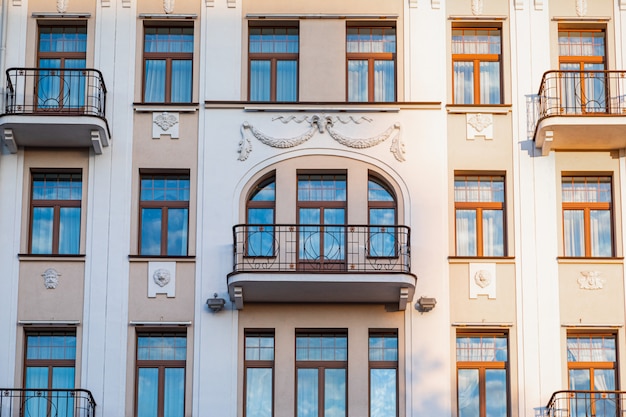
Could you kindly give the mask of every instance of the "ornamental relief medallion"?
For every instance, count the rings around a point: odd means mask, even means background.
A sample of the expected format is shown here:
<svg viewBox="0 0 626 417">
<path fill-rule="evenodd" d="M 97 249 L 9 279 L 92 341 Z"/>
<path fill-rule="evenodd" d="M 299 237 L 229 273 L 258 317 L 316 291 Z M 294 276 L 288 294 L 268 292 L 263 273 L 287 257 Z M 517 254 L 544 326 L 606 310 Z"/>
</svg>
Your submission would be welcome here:
<svg viewBox="0 0 626 417">
<path fill-rule="evenodd" d="M 599 277 L 600 273 L 599 271 L 580 271 L 581 277 L 579 277 L 577 281 L 580 289 L 589 290 L 599 290 L 604 288 L 604 284 L 607 283 L 605 279 Z"/>
<path fill-rule="evenodd" d="M 60 274 L 53 268 L 47 268 L 41 276 L 43 277 L 44 281 L 44 285 L 46 289 L 55 289 L 58 287 Z"/>
<path fill-rule="evenodd" d="M 400 135 L 401 128 L 399 123 L 395 123 L 384 131 L 375 136 L 364 138 L 355 138 L 344 135 L 334 128 L 338 125 L 371 123 L 372 119 L 364 117 L 356 118 L 352 116 L 345 117 L 325 115 L 318 115 L 298 117 L 294 116 L 279 116 L 272 119 L 272 121 L 279 121 L 284 124 L 292 122 L 309 126 L 302 134 L 292 137 L 283 138 L 270 136 L 246 121 L 242 124 L 241 131 L 242 138 L 238 146 L 239 160 L 244 162 L 252 151 L 252 144 L 249 138 L 250 135 L 265 145 L 281 149 L 296 147 L 308 141 L 317 134 L 327 134 L 338 143 L 344 146 L 355 149 L 366 149 L 377 145 L 391 138 L 390 151 L 399 162 L 405 161 L 405 147 Z"/>
</svg>

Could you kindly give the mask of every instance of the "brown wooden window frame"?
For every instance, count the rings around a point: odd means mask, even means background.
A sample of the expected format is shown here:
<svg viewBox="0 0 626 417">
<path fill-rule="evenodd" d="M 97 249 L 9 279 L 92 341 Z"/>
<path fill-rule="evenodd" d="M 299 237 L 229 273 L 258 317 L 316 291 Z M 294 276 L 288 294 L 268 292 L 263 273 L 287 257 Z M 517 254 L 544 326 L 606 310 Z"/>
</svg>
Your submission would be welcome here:
<svg viewBox="0 0 626 417">
<path fill-rule="evenodd" d="M 481 105 L 481 98 L 480 65 L 483 62 L 497 62 L 500 64 L 499 73 L 499 103 L 490 103 L 493 105 L 498 105 L 503 103 L 503 72 L 502 49 L 503 31 L 501 26 L 487 26 L 483 27 L 477 26 L 459 26 L 453 25 L 452 32 L 459 30 L 462 31 L 498 31 L 500 40 L 500 54 L 486 53 L 452 53 L 452 66 L 451 70 L 452 78 L 452 101 L 454 104 L 467 105 Z M 473 103 L 457 103 L 455 96 L 455 75 L 454 66 L 456 62 L 473 62 Z"/>
<path fill-rule="evenodd" d="M 24 379 L 23 384 L 26 389 L 26 382 L 27 368 L 32 367 L 40 368 L 44 367 L 48 369 L 48 382 L 46 387 L 36 387 L 43 389 L 53 389 L 52 381 L 53 375 L 53 368 L 73 368 L 76 372 L 76 344 L 73 345 L 74 350 L 73 359 L 54 359 L 50 358 L 44 359 L 38 359 L 28 358 L 29 346 L 29 337 L 46 335 L 51 337 L 58 336 L 73 336 L 75 343 L 77 339 L 76 330 L 59 330 L 37 329 L 30 329 L 24 332 L 24 344 L 25 348 L 24 353 Z M 76 378 L 76 373 L 73 377 Z"/>
<path fill-rule="evenodd" d="M 372 31 L 376 29 L 389 30 L 393 30 L 395 38 L 395 52 L 350 52 L 346 51 L 346 101 L 348 101 L 350 96 L 349 85 L 349 79 L 348 67 L 350 61 L 367 61 L 368 65 L 368 97 L 366 102 L 376 102 L 375 97 L 376 80 L 375 65 L 376 61 L 389 61 L 394 63 L 394 100 L 391 102 L 397 102 L 398 90 L 397 39 L 398 39 L 396 26 L 395 23 L 390 24 L 388 22 L 383 25 L 372 22 L 367 23 L 349 23 L 346 28 L 346 47 L 348 42 L 347 36 L 349 29 L 366 30 Z"/>
<path fill-rule="evenodd" d="M 272 387 L 271 391 L 272 401 L 272 409 L 269 416 L 274 416 L 274 411 L 275 403 L 274 398 L 275 376 L 275 333 L 273 329 L 264 329 L 258 330 L 246 329 L 244 332 L 244 383 L 243 413 L 244 417 L 246 416 L 247 409 L 248 369 L 270 369 L 272 374 Z M 273 360 L 263 359 L 250 359 L 247 354 L 248 344 L 248 337 L 272 338 L 273 342 Z"/>
</svg>

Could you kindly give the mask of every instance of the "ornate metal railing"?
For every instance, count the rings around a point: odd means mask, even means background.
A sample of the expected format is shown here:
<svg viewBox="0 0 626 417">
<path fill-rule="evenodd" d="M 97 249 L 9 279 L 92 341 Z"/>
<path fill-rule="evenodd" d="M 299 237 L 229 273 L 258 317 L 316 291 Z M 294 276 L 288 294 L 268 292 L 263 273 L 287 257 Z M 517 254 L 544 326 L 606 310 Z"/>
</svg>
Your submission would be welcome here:
<svg viewBox="0 0 626 417">
<path fill-rule="evenodd" d="M 242 224 L 233 227 L 234 249 L 234 273 L 243 272 L 269 272 L 368 273 L 410 273 L 410 228 L 405 226 L 350 225 Z"/>
<path fill-rule="evenodd" d="M 546 407 L 546 417 L 623 417 L 626 412 L 626 391 L 595 391 L 573 390 L 556 391 L 551 397 Z"/>
<path fill-rule="evenodd" d="M 0 388 L 0 417 L 95 417 L 95 412 L 96 404 L 90 391 L 82 389 L 30 389 Z"/>
<path fill-rule="evenodd" d="M 106 98 L 106 87 L 101 72 L 94 69 L 55 69 L 33 68 L 11 68 L 6 71 L 7 79 L 5 109 L 5 114 L 72 115 L 89 115 L 105 118 Z"/>
<path fill-rule="evenodd" d="M 587 115 L 591 116 L 606 115 L 626 115 L 626 71 L 592 70 L 579 71 L 571 70 L 555 70 L 544 73 L 538 95 L 538 119 L 551 116 L 574 115 Z"/>
</svg>

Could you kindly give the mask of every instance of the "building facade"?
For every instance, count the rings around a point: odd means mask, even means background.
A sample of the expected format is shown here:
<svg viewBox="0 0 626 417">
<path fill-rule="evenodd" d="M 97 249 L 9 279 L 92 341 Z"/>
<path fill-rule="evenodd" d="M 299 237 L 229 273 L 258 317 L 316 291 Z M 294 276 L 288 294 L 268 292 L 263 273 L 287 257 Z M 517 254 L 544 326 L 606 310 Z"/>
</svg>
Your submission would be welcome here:
<svg viewBox="0 0 626 417">
<path fill-rule="evenodd" d="M 623 416 L 622 388 L 626 385 L 626 303 L 622 182 L 626 183 L 626 0 L 177 0 L 2 0 L 0 27 L 0 69 L 3 76 L 0 121 L 0 262 L 4 271 L 0 298 L 0 416 L 127 417 L 229 416 L 234 417 L 414 417 Z"/>
</svg>

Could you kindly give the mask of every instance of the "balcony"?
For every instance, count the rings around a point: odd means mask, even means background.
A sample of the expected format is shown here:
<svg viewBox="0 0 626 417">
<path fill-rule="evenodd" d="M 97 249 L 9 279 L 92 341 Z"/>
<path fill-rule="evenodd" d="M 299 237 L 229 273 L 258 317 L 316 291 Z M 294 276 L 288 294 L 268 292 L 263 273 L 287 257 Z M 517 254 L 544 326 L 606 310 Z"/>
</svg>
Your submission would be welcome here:
<svg viewBox="0 0 626 417">
<path fill-rule="evenodd" d="M 0 115 L 0 134 L 11 153 L 16 153 L 19 147 L 93 147 L 96 154 L 102 154 L 102 148 L 109 145 L 110 133 L 105 115 L 106 99 L 106 89 L 101 72 L 94 69 L 52 69 L 30 68 L 11 68 L 6 71 L 7 79 L 4 113 Z"/>
<path fill-rule="evenodd" d="M 95 410 L 96 404 L 90 391 L 81 389 L 28 389 L 2 388 L 0 391 L 0 417 L 95 417 Z"/>
<path fill-rule="evenodd" d="M 305 225 L 287 224 L 258 225 L 247 224 L 233 226 L 234 250 L 234 268 L 227 278 L 230 297 L 238 309 L 242 309 L 244 302 L 352 303 L 377 303 L 392 304 L 402 311 L 414 296 L 416 277 L 411 273 L 410 250 L 410 229 L 404 226 L 344 225 Z"/>
<path fill-rule="evenodd" d="M 546 407 L 546 417 L 577 417 L 582 416 L 605 417 L 623 417 L 626 410 L 626 392 L 622 391 L 590 391 L 573 390 L 569 391 L 558 391 L 553 394 Z"/>
<path fill-rule="evenodd" d="M 537 121 L 534 132 L 535 147 L 542 149 L 542 154 L 547 155 L 550 150 L 612 150 L 626 148 L 626 136 L 623 132 L 626 125 L 626 71 L 589 70 L 583 71 L 572 71 L 559 70 L 546 72 L 543 76 L 535 110 Z"/>
</svg>

